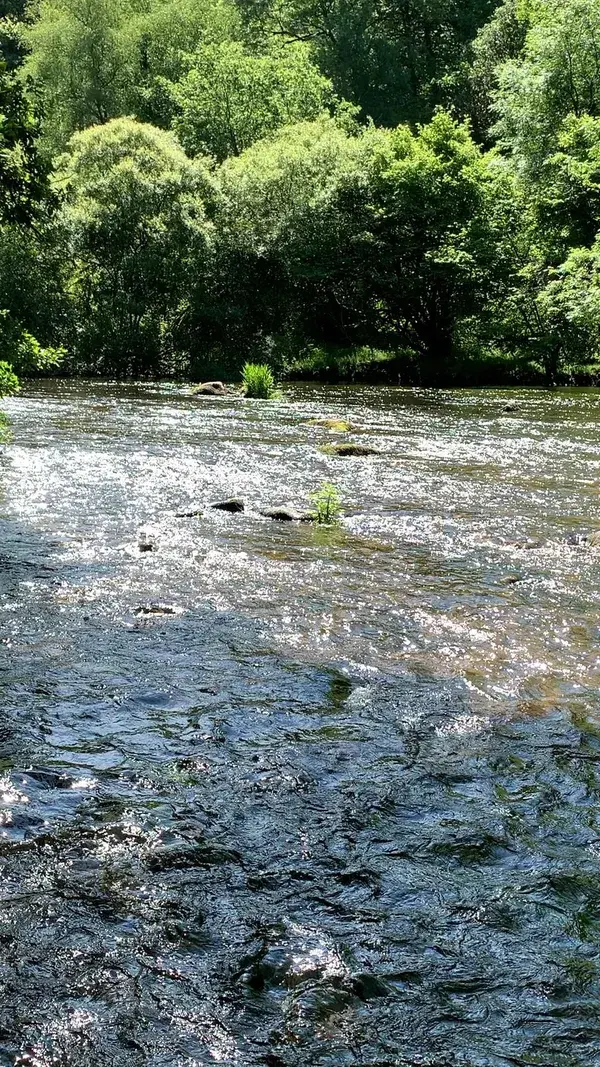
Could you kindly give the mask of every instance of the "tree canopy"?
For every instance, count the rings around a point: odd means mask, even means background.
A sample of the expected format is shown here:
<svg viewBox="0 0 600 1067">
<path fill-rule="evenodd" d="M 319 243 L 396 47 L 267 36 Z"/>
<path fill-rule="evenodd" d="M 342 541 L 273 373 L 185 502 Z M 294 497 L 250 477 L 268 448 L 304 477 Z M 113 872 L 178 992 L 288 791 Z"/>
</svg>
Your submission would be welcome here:
<svg viewBox="0 0 600 1067">
<path fill-rule="evenodd" d="M 19 335 L 68 350 L 66 368 L 108 374 L 196 374 L 232 372 L 256 351 L 262 360 L 299 367 L 305 351 L 324 350 L 323 366 L 342 365 L 347 351 L 379 349 L 402 381 L 591 380 L 600 361 L 596 266 L 600 216 L 600 0 L 248 0 L 35 0 L 26 9 L 13 5 L 0 23 L 0 160 L 0 309 Z"/>
</svg>

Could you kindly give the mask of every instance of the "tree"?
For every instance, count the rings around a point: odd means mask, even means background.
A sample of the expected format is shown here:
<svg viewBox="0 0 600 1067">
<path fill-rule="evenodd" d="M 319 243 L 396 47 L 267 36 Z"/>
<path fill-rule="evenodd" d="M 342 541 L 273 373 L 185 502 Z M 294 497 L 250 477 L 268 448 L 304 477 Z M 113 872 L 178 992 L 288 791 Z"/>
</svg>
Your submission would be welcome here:
<svg viewBox="0 0 600 1067">
<path fill-rule="evenodd" d="M 267 54 L 251 55 L 238 41 L 204 46 L 194 58 L 192 70 L 174 87 L 174 96 L 182 112 L 173 125 L 189 153 L 208 152 L 221 161 L 230 155 L 239 155 L 243 150 L 280 127 L 301 119 L 314 118 L 333 102 L 331 86 L 312 63 L 308 49 L 304 44 L 290 45 Z"/>
<path fill-rule="evenodd" d="M 567 116 L 600 115 L 600 0 L 538 0 L 529 7 L 529 25 L 522 55 L 505 63 L 499 70 L 499 88 L 496 95 L 496 106 L 499 118 L 495 129 L 499 142 L 531 180 L 543 179 L 542 170 L 545 161 L 556 149 L 558 135 Z"/>
<path fill-rule="evenodd" d="M 41 202 L 48 192 L 47 171 L 38 154 L 37 143 L 39 129 L 37 120 L 17 78 L 7 70 L 4 62 L 0 59 L 0 223 L 7 221 L 26 222 L 31 220 Z"/>
<path fill-rule="evenodd" d="M 238 0 L 249 24 L 261 26 L 263 34 L 312 42 L 319 68 L 331 78 L 337 95 L 359 106 L 363 115 L 388 126 L 405 121 L 428 121 L 436 104 L 446 99 L 443 81 L 466 57 L 467 46 L 495 8 L 498 0 L 269 0 Z"/>
<path fill-rule="evenodd" d="M 94 124 L 100 124 L 127 111 L 133 82 L 132 59 L 124 26 L 134 15 L 133 0 L 41 0 L 38 19 L 28 28 L 27 35 L 31 53 L 25 63 L 25 75 L 33 79 L 42 100 L 45 114 L 44 135 L 49 149 L 54 153 L 62 149 L 73 132 Z"/>
<path fill-rule="evenodd" d="M 173 135 L 130 119 L 118 119 L 73 136 L 67 153 L 59 162 L 57 181 L 66 195 L 61 221 L 66 228 L 72 264 L 76 319 L 73 337 L 76 355 L 91 371 L 124 374 L 151 374 L 182 366 L 176 348 L 177 331 L 193 276 L 196 286 L 205 269 L 210 252 L 211 229 L 205 215 L 205 201 L 211 194 L 211 181 L 203 163 L 189 161 Z"/>
<path fill-rule="evenodd" d="M 381 343 L 412 348 L 429 367 L 446 367 L 452 358 L 458 322 L 478 312 L 493 295 L 498 252 L 493 210 L 494 182 L 486 161 L 474 144 L 467 129 L 442 112 L 415 136 L 406 126 L 392 131 L 368 129 L 355 136 L 330 121 L 290 128 L 225 164 L 219 176 L 227 214 L 220 224 L 231 245 L 264 269 L 268 263 L 272 280 L 270 322 L 286 323 L 310 336 L 340 343 Z"/>
</svg>

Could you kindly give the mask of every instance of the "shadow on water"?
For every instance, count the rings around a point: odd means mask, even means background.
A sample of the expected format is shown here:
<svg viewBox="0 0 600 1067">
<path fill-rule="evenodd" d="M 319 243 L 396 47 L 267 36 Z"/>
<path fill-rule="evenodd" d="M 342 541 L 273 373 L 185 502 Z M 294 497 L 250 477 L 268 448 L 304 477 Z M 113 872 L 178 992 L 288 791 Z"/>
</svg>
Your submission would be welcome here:
<svg viewBox="0 0 600 1067">
<path fill-rule="evenodd" d="M 253 1067 L 594 1067 L 600 1064 L 600 731 L 574 722 L 548 699 L 544 715 L 483 715 L 463 680 L 429 672 L 344 669 L 277 651 L 268 631 L 248 614 L 192 603 L 186 613 L 168 618 L 136 618 L 128 592 L 120 602 L 59 597 L 61 588 L 83 588 L 118 566 L 109 558 L 63 557 L 33 525 L 2 518 L 2 718 L 0 722 L 0 1064 L 4 1067 L 193 1067 L 218 1063 Z"/>
</svg>

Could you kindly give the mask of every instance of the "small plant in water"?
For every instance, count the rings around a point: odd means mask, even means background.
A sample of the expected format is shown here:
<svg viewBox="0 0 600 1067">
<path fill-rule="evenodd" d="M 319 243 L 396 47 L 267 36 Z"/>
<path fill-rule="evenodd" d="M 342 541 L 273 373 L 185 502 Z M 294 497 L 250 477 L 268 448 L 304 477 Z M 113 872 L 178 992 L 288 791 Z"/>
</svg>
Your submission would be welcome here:
<svg viewBox="0 0 600 1067">
<path fill-rule="evenodd" d="M 313 505 L 313 515 L 316 523 L 320 525 L 333 525 L 338 523 L 342 515 L 341 498 L 338 490 L 333 484 L 325 482 L 320 487 L 320 488 L 311 494 L 311 501 Z"/>
<path fill-rule="evenodd" d="M 246 363 L 243 368 L 242 373 L 242 382 L 245 395 L 249 398 L 262 399 L 270 399 L 276 396 L 277 392 L 277 388 L 273 374 L 269 366 L 265 364 L 260 364 Z"/>
</svg>

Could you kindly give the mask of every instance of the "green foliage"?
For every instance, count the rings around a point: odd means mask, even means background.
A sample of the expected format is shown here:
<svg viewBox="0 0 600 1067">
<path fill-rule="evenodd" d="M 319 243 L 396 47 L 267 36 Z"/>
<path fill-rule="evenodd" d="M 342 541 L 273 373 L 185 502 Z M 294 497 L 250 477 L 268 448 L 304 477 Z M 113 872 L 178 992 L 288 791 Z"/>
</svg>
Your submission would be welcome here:
<svg viewBox="0 0 600 1067">
<path fill-rule="evenodd" d="M 247 360 L 274 372 L 346 380 L 376 379 L 429 384 L 581 378 L 600 360 L 598 281 L 600 199 L 600 0 L 191 0 L 35 0 L 24 14 L 20 0 L 5 0 L 0 15 L 0 309 L 4 307 L 0 358 L 26 374 L 52 368 L 63 346 L 69 350 L 69 369 L 88 373 L 191 376 L 197 379 L 238 375 Z"/>
<path fill-rule="evenodd" d="M 129 119 L 119 119 L 73 136 L 67 154 L 61 158 L 56 180 L 65 197 L 60 221 L 65 228 L 73 264 L 71 285 L 74 303 L 76 355 L 89 369 L 106 373 L 136 374 L 185 372 L 185 366 L 173 365 L 176 336 L 186 312 L 185 296 L 193 284 L 199 285 L 210 254 L 211 228 L 205 213 L 205 199 L 212 195 L 210 177 L 202 163 L 188 160 L 173 135 Z"/>
<path fill-rule="evenodd" d="M 350 347 L 323 345 L 310 345 L 299 349 L 293 359 L 289 361 L 285 368 L 287 377 L 318 379 L 329 381 L 396 381 L 401 355 L 397 352 L 378 349 L 366 345 Z"/>
<path fill-rule="evenodd" d="M 339 492 L 335 485 L 325 482 L 318 489 L 310 495 L 313 508 L 314 521 L 320 525 L 333 525 L 339 523 L 342 516 L 341 497 Z"/>
<path fill-rule="evenodd" d="M 20 388 L 19 380 L 16 374 L 14 373 L 10 364 L 4 361 L 0 361 L 0 397 L 10 396 L 16 394 Z M 1 433 L 0 439 L 3 439 Z"/>
<path fill-rule="evenodd" d="M 335 0 L 325 3 L 317 0 L 240 0 L 240 5 L 252 27 L 258 24 L 265 36 L 286 34 L 292 39 L 312 42 L 319 66 L 332 80 L 336 94 L 359 106 L 363 115 L 372 117 L 376 122 L 392 126 L 400 122 L 429 121 L 435 106 L 445 99 L 443 80 L 465 57 L 467 45 L 494 10 L 496 0 Z"/>
<path fill-rule="evenodd" d="M 271 368 L 265 364 L 246 363 L 242 370 L 242 383 L 244 392 L 247 398 L 256 399 L 271 399 L 275 397 L 277 393 L 277 389 L 274 377 Z"/>
<path fill-rule="evenodd" d="M 499 116 L 497 134 L 501 143 L 535 179 L 544 160 L 556 147 L 558 134 L 567 116 L 600 115 L 600 0 L 546 0 L 532 5 L 528 9 L 529 24 L 522 55 L 505 63 L 499 70 L 499 85 L 496 104 Z"/>
<path fill-rule="evenodd" d="M 207 151 L 220 161 L 231 155 L 237 156 L 252 144 L 282 126 L 304 118 L 314 118 L 332 102 L 331 84 L 311 62 L 309 47 L 303 44 L 288 45 L 261 55 L 249 54 L 240 42 L 230 41 L 203 47 L 195 56 L 191 70 L 172 90 L 181 111 L 174 124 L 183 145 L 193 155 Z"/>
<path fill-rule="evenodd" d="M 49 371 L 58 366 L 63 360 L 66 354 L 63 348 L 50 346 L 43 347 L 39 342 L 30 332 L 15 321 L 7 310 L 1 310 L 0 315 L 0 360 L 7 362 L 18 375 L 32 375 Z"/>
<path fill-rule="evenodd" d="M 357 134 L 331 119 L 287 128 L 225 164 L 218 175 L 225 202 L 220 227 L 240 259 L 260 266 L 269 262 L 271 291 L 262 290 L 278 329 L 308 335 L 316 328 L 341 346 L 364 344 L 366 334 L 370 348 L 409 348 L 425 359 L 443 362 L 450 360 L 457 322 L 483 306 L 493 295 L 499 255 L 493 208 L 499 182 L 464 126 L 440 112 L 431 123 L 414 134 L 405 126 L 392 131 L 369 128 Z"/>
<path fill-rule="evenodd" d="M 46 112 L 45 141 L 52 152 L 60 151 L 74 132 L 125 115 L 131 115 L 169 127 L 174 111 L 169 84 L 185 75 L 192 62 L 192 55 L 201 44 L 223 40 L 236 31 L 238 20 L 233 5 L 224 0 L 151 0 L 142 6 L 134 0 L 40 0 L 38 16 L 27 29 L 26 37 L 31 53 L 25 64 L 26 75 L 34 80 Z"/>
<path fill-rule="evenodd" d="M 25 73 L 37 83 L 46 116 L 44 131 L 48 146 L 55 152 L 63 148 L 73 132 L 95 123 L 103 123 L 127 110 L 129 102 L 128 88 L 131 83 L 131 56 L 124 30 L 128 19 L 133 17 L 134 9 L 129 0 L 41 0 L 38 17 L 28 29 L 28 41 L 31 52 L 25 64 Z"/>
<path fill-rule="evenodd" d="M 38 124 L 32 108 L 24 93 L 22 85 L 15 75 L 8 71 L 4 60 L 0 56 L 0 225 L 4 222 L 26 223 L 31 220 L 48 191 L 46 167 L 41 163 L 37 150 Z"/>
</svg>

